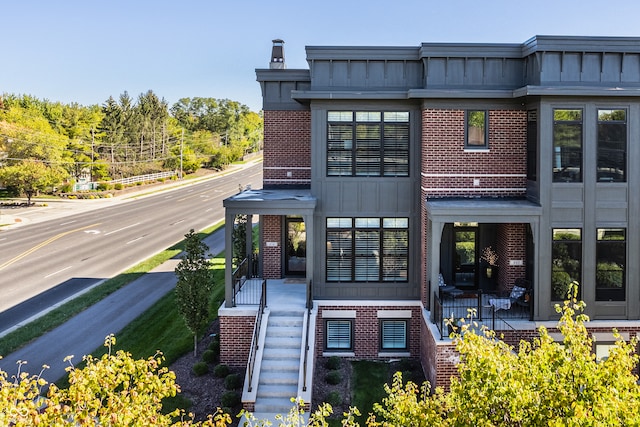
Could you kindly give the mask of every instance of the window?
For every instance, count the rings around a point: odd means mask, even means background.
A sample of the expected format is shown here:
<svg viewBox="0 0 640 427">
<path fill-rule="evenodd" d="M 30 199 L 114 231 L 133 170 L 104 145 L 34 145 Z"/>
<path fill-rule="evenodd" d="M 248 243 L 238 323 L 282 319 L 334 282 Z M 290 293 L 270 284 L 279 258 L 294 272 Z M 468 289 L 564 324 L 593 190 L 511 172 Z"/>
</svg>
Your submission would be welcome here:
<svg viewBox="0 0 640 427">
<path fill-rule="evenodd" d="M 381 341 L 380 346 L 382 351 L 389 351 L 408 350 L 407 324 L 407 320 L 382 320 L 380 323 L 380 331 Z"/>
<path fill-rule="evenodd" d="M 626 182 L 627 135 L 626 110 L 620 109 L 598 109 L 598 116 L 597 169 L 597 178 L 599 182 Z"/>
<path fill-rule="evenodd" d="M 466 140 L 465 147 L 474 149 L 483 148 L 488 148 L 488 115 L 486 111 L 478 110 L 468 110 L 466 113 Z"/>
<path fill-rule="evenodd" d="M 552 300 L 559 301 L 567 299 L 571 283 L 574 281 L 581 283 L 581 270 L 582 246 L 581 229 L 553 229 L 552 259 Z"/>
<path fill-rule="evenodd" d="M 554 149 L 553 158 L 553 182 L 582 182 L 582 109 L 554 109 L 553 136 L 553 145 Z"/>
<path fill-rule="evenodd" d="M 596 301 L 625 301 L 625 296 L 626 234 L 624 229 L 616 229 L 602 228 L 597 230 L 596 259 Z"/>
<path fill-rule="evenodd" d="M 327 176 L 409 176 L 409 112 L 368 112 L 328 111 Z"/>
<path fill-rule="evenodd" d="M 327 242 L 326 273 L 327 281 L 408 281 L 408 218 L 327 218 Z"/>
<path fill-rule="evenodd" d="M 353 320 L 344 320 L 332 319 L 325 321 L 325 350 L 344 351 L 348 351 L 353 349 L 353 340 L 352 338 Z"/>
</svg>

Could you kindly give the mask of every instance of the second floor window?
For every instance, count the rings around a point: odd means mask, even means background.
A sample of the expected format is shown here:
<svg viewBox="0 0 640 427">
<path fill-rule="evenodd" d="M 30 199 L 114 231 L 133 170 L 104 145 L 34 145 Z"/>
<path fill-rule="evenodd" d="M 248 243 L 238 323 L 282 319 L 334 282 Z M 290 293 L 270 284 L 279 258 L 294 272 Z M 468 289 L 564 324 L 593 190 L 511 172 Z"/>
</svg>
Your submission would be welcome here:
<svg viewBox="0 0 640 427">
<path fill-rule="evenodd" d="M 626 110 L 620 109 L 598 109 L 598 134 L 597 157 L 597 180 L 600 182 L 626 182 L 627 144 L 627 131 Z"/>
<path fill-rule="evenodd" d="M 582 109 L 554 109 L 553 134 L 553 182 L 582 182 L 582 159 L 583 155 L 582 144 Z"/>
<path fill-rule="evenodd" d="M 465 148 L 474 149 L 481 149 L 488 148 L 488 116 L 487 111 L 481 110 L 468 110 L 466 113 L 466 139 Z"/>
<path fill-rule="evenodd" d="M 409 112 L 372 112 L 328 111 L 327 171 L 327 176 L 409 176 Z"/>
</svg>

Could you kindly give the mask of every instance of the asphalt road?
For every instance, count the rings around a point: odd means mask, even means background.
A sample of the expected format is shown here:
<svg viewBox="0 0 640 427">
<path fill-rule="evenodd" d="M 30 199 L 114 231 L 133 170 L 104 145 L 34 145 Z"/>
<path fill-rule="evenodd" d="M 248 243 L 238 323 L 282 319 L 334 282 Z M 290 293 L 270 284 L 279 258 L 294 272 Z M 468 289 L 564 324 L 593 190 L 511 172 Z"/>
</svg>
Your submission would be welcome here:
<svg viewBox="0 0 640 427">
<path fill-rule="evenodd" d="M 258 164 L 230 176 L 224 176 L 185 188 L 119 204 L 115 206 L 19 228 L 24 233 L 3 232 L 0 250 L 10 241 L 21 244 L 22 252 L 14 251 L 12 256 L 0 255 L 0 286 L 11 286 L 11 282 L 5 278 L 4 273 L 20 267 L 27 261 L 35 262 L 37 253 L 48 252 L 50 257 L 58 257 L 60 251 L 75 251 L 68 259 L 93 258 L 87 248 L 90 244 L 93 251 L 99 251 L 102 259 L 124 260 L 120 267 L 99 267 L 121 271 L 125 265 L 133 265 L 132 258 L 145 259 L 139 247 L 128 248 L 129 244 L 145 240 L 152 240 L 151 235 L 174 233 L 176 237 L 166 237 L 168 241 L 155 237 L 161 247 L 144 249 L 154 254 L 180 240 L 190 228 L 201 229 L 224 218 L 222 200 L 238 191 L 238 182 L 256 187 L 261 184 L 262 166 Z M 11 376 L 17 372 L 19 360 L 29 362 L 21 371 L 38 374 L 44 364 L 48 366 L 41 376 L 48 381 L 56 381 L 64 375 L 69 362 L 64 362 L 65 356 L 74 355 L 74 365 L 82 361 L 82 355 L 89 354 L 102 345 L 106 336 L 116 334 L 175 286 L 175 267 L 179 261 L 178 257 L 170 260 L 54 329 L 15 352 L 0 359 L 0 368 Z M 205 240 L 213 255 L 224 250 L 224 230 L 220 230 Z M 54 285 L 48 287 L 41 299 L 46 306 L 53 304 L 53 294 L 61 293 L 59 280 L 50 280 Z M 80 272 L 78 277 L 66 278 L 64 283 L 75 283 L 74 289 L 83 287 L 76 282 L 84 282 L 84 277 L 91 276 Z M 100 242 L 98 238 L 118 235 L 122 236 L 118 243 Z M 48 274 L 36 267 L 29 275 L 35 274 L 35 280 Z M 138 229 L 139 224 L 151 222 L 150 228 Z M 129 256 L 121 257 L 118 252 L 131 251 Z M 157 217 L 155 211 L 164 211 L 164 215 Z M 53 245 L 59 240 L 64 240 L 57 248 Z M 193 210 L 188 217 L 184 210 Z M 94 225 L 98 218 L 102 221 L 98 225 Z M 177 224 L 184 224 L 178 231 Z M 88 262 L 78 266 L 87 267 Z M 44 233 L 38 239 L 37 233 Z M 118 225 L 118 220 L 126 222 Z M 28 302 L 20 304 L 28 307 Z"/>
<path fill-rule="evenodd" d="M 209 180 L 142 197 L 113 199 L 113 203 L 94 210 L 4 231 L 0 235 L 0 333 L 65 299 L 119 273 L 181 240 L 190 229 L 199 230 L 224 219 L 223 199 L 238 192 L 239 186 L 251 185 L 259 189 L 262 179 L 262 164 L 255 164 L 229 174 L 221 174 Z"/>
</svg>

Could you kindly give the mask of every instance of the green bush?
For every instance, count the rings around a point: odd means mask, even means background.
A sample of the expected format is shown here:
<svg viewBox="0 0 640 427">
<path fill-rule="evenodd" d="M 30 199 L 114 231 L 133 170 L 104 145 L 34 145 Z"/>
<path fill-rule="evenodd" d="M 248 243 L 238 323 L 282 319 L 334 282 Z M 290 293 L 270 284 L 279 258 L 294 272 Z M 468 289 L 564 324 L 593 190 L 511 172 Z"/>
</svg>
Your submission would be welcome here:
<svg viewBox="0 0 640 427">
<path fill-rule="evenodd" d="M 223 394 L 221 398 L 221 403 L 223 407 L 229 407 L 231 408 L 237 406 L 240 402 L 240 395 L 236 392 L 232 391 L 228 391 Z"/>
<path fill-rule="evenodd" d="M 342 380 L 342 377 L 340 372 L 336 370 L 332 370 L 326 375 L 325 380 L 328 384 L 335 385 L 339 384 Z"/>
<path fill-rule="evenodd" d="M 219 339 L 214 338 L 214 340 L 209 344 L 208 349 L 213 351 L 217 354 L 219 355 L 220 351 L 220 343 Z"/>
<path fill-rule="evenodd" d="M 192 368 L 193 373 L 197 376 L 201 376 L 209 372 L 209 368 L 207 364 L 207 363 L 201 361 L 195 363 Z"/>
<path fill-rule="evenodd" d="M 239 375 L 234 373 L 226 376 L 225 381 L 225 388 L 228 390 L 234 390 L 239 389 L 242 385 L 242 383 Z"/>
<path fill-rule="evenodd" d="M 326 367 L 331 370 L 335 370 L 340 368 L 341 364 L 341 358 L 337 356 L 331 356 L 326 362 Z"/>
<path fill-rule="evenodd" d="M 117 190 L 122 190 L 124 187 L 122 183 L 117 183 L 115 184 L 114 185 L 114 189 Z"/>
<path fill-rule="evenodd" d="M 229 368 L 227 365 L 223 364 L 219 364 L 214 368 L 213 372 L 215 376 L 219 378 L 223 378 L 229 375 Z"/>
<path fill-rule="evenodd" d="M 337 406 L 341 404 L 343 400 L 343 399 L 340 393 L 336 391 L 332 391 L 327 397 L 326 403 L 328 403 L 333 406 Z"/>
<path fill-rule="evenodd" d="M 206 362 L 207 363 L 214 363 L 216 362 L 218 358 L 215 352 L 211 350 L 205 350 L 202 355 L 202 361 Z"/>
<path fill-rule="evenodd" d="M 98 184 L 97 189 L 99 191 L 103 191 L 110 190 L 112 187 L 112 185 L 108 183 L 104 182 Z"/>
</svg>

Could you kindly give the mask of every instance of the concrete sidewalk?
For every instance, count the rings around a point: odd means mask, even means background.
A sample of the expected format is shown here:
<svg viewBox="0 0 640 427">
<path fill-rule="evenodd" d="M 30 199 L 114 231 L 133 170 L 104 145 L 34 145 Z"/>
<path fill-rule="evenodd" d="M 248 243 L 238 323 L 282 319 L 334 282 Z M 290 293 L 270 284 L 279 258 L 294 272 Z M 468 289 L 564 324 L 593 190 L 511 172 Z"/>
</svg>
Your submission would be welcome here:
<svg viewBox="0 0 640 427">
<path fill-rule="evenodd" d="M 80 313 L 62 325 L 42 336 L 26 346 L 0 360 L 0 369 L 8 373 L 9 377 L 17 373 L 17 360 L 29 362 L 22 370 L 34 374 L 39 373 L 43 365 L 51 367 L 43 373 L 43 378 L 50 382 L 55 381 L 65 375 L 65 368 L 70 365 L 63 358 L 74 354 L 73 362 L 76 366 L 82 359 L 82 356 L 91 353 L 102 345 L 106 336 L 116 334 L 165 295 L 174 289 L 176 282 L 174 271 L 179 261 L 179 256 L 164 263 L 135 281 L 113 293 L 103 300 Z M 203 241 L 209 246 L 211 254 L 217 254 L 224 250 L 224 230 L 219 230 Z"/>
</svg>

